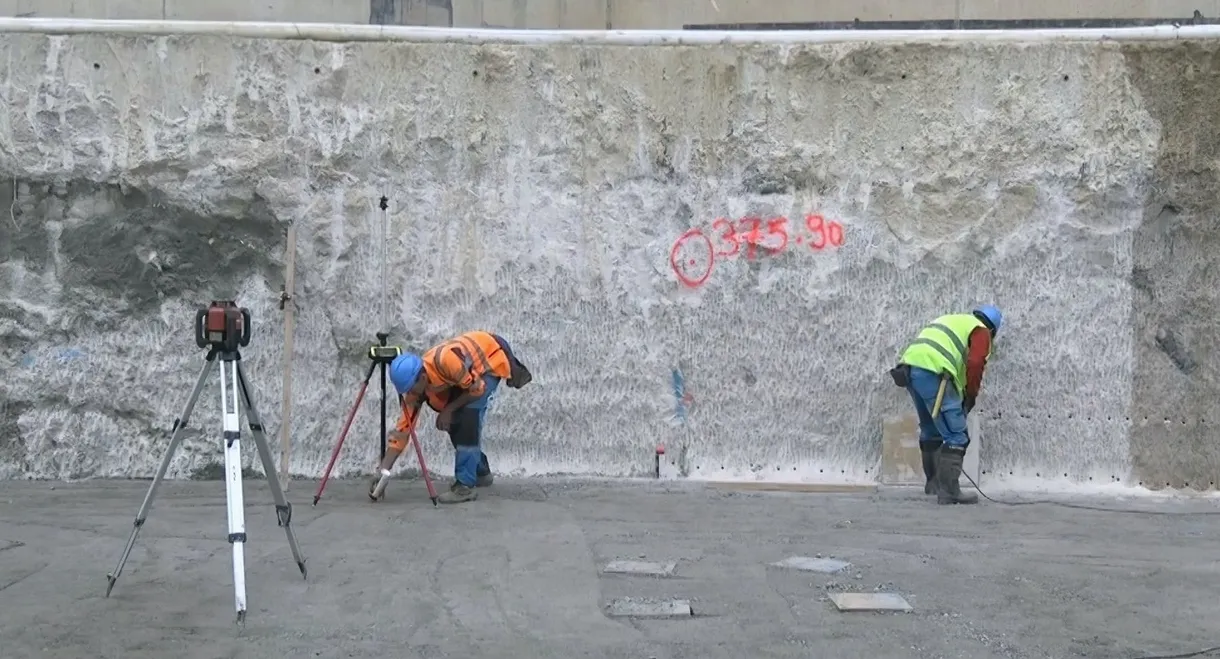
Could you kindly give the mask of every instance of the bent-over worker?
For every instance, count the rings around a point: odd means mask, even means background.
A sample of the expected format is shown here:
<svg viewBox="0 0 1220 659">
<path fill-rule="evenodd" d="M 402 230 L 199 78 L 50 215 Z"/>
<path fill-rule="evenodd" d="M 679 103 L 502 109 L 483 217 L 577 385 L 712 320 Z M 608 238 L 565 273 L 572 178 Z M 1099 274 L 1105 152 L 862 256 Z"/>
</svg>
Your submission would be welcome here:
<svg viewBox="0 0 1220 659">
<path fill-rule="evenodd" d="M 994 305 L 983 305 L 966 314 L 949 314 L 938 317 L 922 330 L 901 355 L 898 366 L 890 372 L 896 384 L 906 388 L 915 406 L 920 426 L 920 447 L 926 481 L 925 494 L 937 494 L 939 504 L 973 504 L 978 502 L 977 494 L 961 492 L 959 481 L 965 454 L 970 441 L 967 429 L 967 416 L 974 407 L 980 390 L 985 366 L 991 354 L 993 341 L 1002 323 L 1002 313 Z M 942 380 L 952 382 L 952 387 L 942 385 Z M 936 409 L 938 396 L 941 406 Z"/>
<path fill-rule="evenodd" d="M 449 434 L 455 453 L 455 479 L 449 490 L 437 498 L 440 503 L 459 503 L 477 499 L 476 487 L 487 487 L 494 482 L 488 459 L 481 447 L 481 436 L 488 407 L 502 379 L 512 388 L 520 388 L 531 382 L 532 376 L 524 364 L 517 359 L 508 343 L 502 337 L 483 331 L 470 331 L 426 350 L 422 358 L 411 353 L 404 353 L 391 362 L 389 376 L 399 395 L 403 414 L 389 437 L 386 454 L 379 468 L 383 473 L 391 468 L 397 457 L 405 450 L 424 400 L 437 413 L 436 428 Z"/>
</svg>

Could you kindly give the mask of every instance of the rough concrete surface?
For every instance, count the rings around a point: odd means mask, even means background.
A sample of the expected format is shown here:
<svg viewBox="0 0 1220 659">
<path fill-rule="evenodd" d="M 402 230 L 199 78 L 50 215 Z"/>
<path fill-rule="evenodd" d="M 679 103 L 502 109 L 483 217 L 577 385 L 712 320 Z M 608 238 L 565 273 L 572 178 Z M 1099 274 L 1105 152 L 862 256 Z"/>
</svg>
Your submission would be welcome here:
<svg viewBox="0 0 1220 659">
<path fill-rule="evenodd" d="M 418 351 L 465 329 L 485 328 L 505 335 L 536 375 L 530 388 L 500 393 L 485 438 L 498 473 L 650 474 L 659 440 L 689 477 L 866 482 L 877 478 L 882 417 L 908 411 L 909 400 L 884 375 L 902 347 L 930 317 L 990 300 L 1007 315 L 979 405 L 989 439 L 981 462 L 989 477 L 1209 488 L 1220 468 L 1214 433 L 1217 372 L 1214 280 L 1220 42 L 861 44 L 653 47 L 342 43 L 223 38 L 8 34 L 1 42 L 0 175 L 11 209 L 0 225 L 0 476 L 62 478 L 151 475 L 201 362 L 191 339 L 194 308 L 212 298 L 233 296 L 253 310 L 256 329 L 245 359 L 272 436 L 280 422 L 282 335 L 279 302 L 287 224 L 298 223 L 292 473 L 320 475 L 364 367 L 384 300 L 394 341 Z M 208 389 L 173 477 L 206 471 L 219 461 L 218 382 Z M 336 473 L 366 470 L 375 456 L 375 415 L 369 402 Z M 722 221 L 789 217 L 787 245 L 741 231 L 734 246 Z M 441 472 L 451 463 L 447 439 L 427 426 L 421 439 Z M 823 250 L 803 219 L 815 212 L 842 229 Z M 389 197 L 388 280 L 381 280 L 381 195 Z"/>
<path fill-rule="evenodd" d="M 1117 514 L 1042 506 L 938 506 L 914 489 L 887 489 L 876 495 L 725 493 L 696 484 L 612 484 L 536 479 L 499 482 L 470 505 L 433 508 L 419 482 L 395 482 L 383 503 L 367 504 L 360 480 L 334 483 L 333 495 L 314 509 L 297 496 L 294 523 L 309 569 L 308 581 L 297 572 L 263 483 L 247 485 L 249 615 L 243 633 L 235 626 L 230 556 L 221 483 L 167 483 L 109 600 L 103 597 L 107 578 L 126 541 L 146 483 L 0 483 L 0 628 L 5 658 L 116 659 L 303 657 L 336 658 L 553 657 L 696 659 L 874 657 L 878 659 L 1120 659 L 1193 651 L 1220 643 L 1214 610 L 1218 577 L 1213 517 Z M 911 613 L 839 613 L 828 596 L 842 592 L 899 594 L 913 607 Z M 613 601 L 689 600 L 694 616 L 663 620 L 610 618 Z M 680 575 L 666 578 L 599 574 L 613 560 L 666 560 L 681 559 Z M 801 573 L 768 565 L 788 555 L 821 555 L 851 561 L 851 569 L 832 575 Z M 1143 501 L 1137 507 L 1160 512 L 1217 511 L 1213 503 Z"/>
</svg>

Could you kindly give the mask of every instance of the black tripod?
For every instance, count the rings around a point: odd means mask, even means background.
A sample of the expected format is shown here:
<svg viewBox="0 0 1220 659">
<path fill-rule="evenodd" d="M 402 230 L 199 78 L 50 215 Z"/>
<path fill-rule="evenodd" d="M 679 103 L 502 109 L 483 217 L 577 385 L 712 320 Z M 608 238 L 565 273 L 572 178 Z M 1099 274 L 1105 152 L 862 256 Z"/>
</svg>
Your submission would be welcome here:
<svg viewBox="0 0 1220 659">
<path fill-rule="evenodd" d="M 380 369 L 381 390 L 380 407 L 380 458 L 384 461 L 387 445 L 387 368 L 401 353 L 399 346 L 387 346 L 388 334 L 384 332 L 377 332 L 378 345 L 369 348 L 370 365 L 360 386 L 357 397 L 342 429 L 313 501 L 313 505 L 317 505 L 326 486 L 335 463 L 339 455 L 355 415 L 359 408 L 375 370 Z M 422 450 L 412 429 L 411 439 L 429 495 L 434 505 L 438 504 L 438 498 L 426 466 Z"/>
<path fill-rule="evenodd" d="M 200 348 L 208 348 L 203 368 L 180 416 L 173 424 L 168 449 L 137 513 L 131 534 L 115 569 L 108 576 L 107 598 L 119 577 L 151 508 L 155 495 L 182 440 L 181 431 L 186 425 L 208 377 L 219 361 L 221 365 L 221 399 L 228 521 L 228 542 L 232 545 L 235 600 L 238 624 L 244 623 L 246 608 L 244 545 L 246 541 L 241 461 L 239 404 L 245 409 L 247 421 L 265 472 L 275 505 L 278 525 L 284 528 L 291 551 L 303 577 L 307 577 L 305 562 L 290 524 L 292 509 L 281 488 L 261 418 L 255 408 L 249 384 L 241 364 L 240 346 L 248 345 L 251 328 L 250 312 L 230 301 L 222 301 L 198 312 L 196 319 L 196 340 Z"/>
</svg>

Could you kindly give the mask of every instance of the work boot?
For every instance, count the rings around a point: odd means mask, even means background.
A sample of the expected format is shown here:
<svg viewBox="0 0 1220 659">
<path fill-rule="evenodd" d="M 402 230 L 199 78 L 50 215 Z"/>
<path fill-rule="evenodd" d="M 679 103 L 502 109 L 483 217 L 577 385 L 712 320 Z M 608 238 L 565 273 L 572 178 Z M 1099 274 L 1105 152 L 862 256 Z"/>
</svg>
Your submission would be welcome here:
<svg viewBox="0 0 1220 659">
<path fill-rule="evenodd" d="M 977 495 L 970 493 L 961 493 L 959 481 L 965 452 L 965 448 L 943 446 L 937 453 L 936 468 L 939 483 L 938 498 L 938 504 L 946 505 L 951 504 L 975 504 L 979 501 Z"/>
<path fill-rule="evenodd" d="M 460 483 L 456 483 L 449 491 L 441 494 L 438 498 L 438 503 L 453 504 L 473 501 L 478 498 L 475 489 Z"/>
<path fill-rule="evenodd" d="M 938 487 L 936 475 L 936 454 L 944 442 L 939 439 L 919 443 L 921 454 L 923 471 L 926 478 L 924 493 L 929 496 L 938 492 Z"/>
<path fill-rule="evenodd" d="M 481 453 L 480 460 L 476 473 L 477 474 L 476 487 L 488 487 L 493 484 L 494 478 L 490 469 L 488 457 L 485 453 Z"/>
</svg>

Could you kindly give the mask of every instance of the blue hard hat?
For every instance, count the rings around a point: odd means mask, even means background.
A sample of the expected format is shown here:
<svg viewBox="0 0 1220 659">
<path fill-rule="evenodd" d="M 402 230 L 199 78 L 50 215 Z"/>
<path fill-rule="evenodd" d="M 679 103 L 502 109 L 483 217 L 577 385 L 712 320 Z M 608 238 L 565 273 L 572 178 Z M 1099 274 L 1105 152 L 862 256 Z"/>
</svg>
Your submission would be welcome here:
<svg viewBox="0 0 1220 659">
<path fill-rule="evenodd" d="M 423 367 L 422 359 L 418 356 L 410 352 L 401 354 L 393 360 L 389 367 L 389 378 L 400 395 L 406 394 L 414 385 Z"/>
<path fill-rule="evenodd" d="M 973 314 L 989 324 L 994 332 L 998 333 L 1002 323 L 1002 314 L 999 308 L 993 305 L 987 304 L 979 307 L 973 310 Z"/>
</svg>

